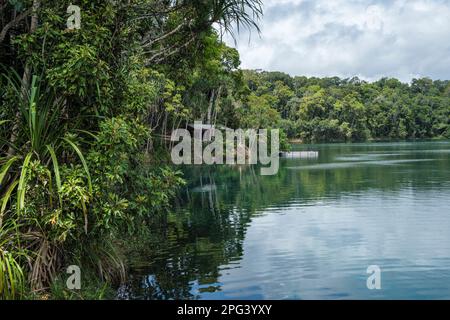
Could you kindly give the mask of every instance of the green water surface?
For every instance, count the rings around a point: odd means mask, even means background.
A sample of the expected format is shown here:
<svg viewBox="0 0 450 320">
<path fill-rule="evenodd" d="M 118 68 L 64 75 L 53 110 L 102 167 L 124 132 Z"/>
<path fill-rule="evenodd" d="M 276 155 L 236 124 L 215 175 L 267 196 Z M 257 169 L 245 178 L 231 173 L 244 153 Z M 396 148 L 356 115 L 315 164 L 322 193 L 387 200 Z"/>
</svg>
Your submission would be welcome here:
<svg viewBox="0 0 450 320">
<path fill-rule="evenodd" d="M 131 281 L 119 290 L 121 297 L 133 299 L 414 299 L 450 299 L 450 141 L 432 142 L 308 145 L 294 145 L 294 150 L 308 150 L 319 151 L 319 159 L 281 159 L 279 173 L 275 176 L 261 176 L 257 167 L 201 166 L 185 168 L 188 185 L 182 190 L 178 208 L 156 227 L 151 236 L 141 240 L 146 249 L 136 253 L 131 268 Z M 371 264 L 381 268 L 381 290 L 368 290 L 366 283 L 368 275 L 366 271 Z"/>
</svg>

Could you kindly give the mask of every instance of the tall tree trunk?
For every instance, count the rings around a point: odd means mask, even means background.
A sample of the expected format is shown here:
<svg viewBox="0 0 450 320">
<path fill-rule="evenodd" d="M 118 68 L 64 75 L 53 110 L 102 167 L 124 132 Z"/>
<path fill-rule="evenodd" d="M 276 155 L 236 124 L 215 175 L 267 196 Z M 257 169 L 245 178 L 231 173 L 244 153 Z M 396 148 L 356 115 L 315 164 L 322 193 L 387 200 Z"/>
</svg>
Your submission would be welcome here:
<svg viewBox="0 0 450 320">
<path fill-rule="evenodd" d="M 210 96 L 210 99 L 208 107 L 207 116 L 207 124 L 211 124 L 212 111 L 215 97 L 215 90 L 213 89 Z"/>
<path fill-rule="evenodd" d="M 222 94 L 223 86 L 221 85 L 218 90 L 217 99 L 216 97 L 216 102 L 214 110 L 214 116 L 213 125 L 215 126 L 217 122 L 217 117 L 220 106 L 220 99 Z"/>
<path fill-rule="evenodd" d="M 15 150 L 13 146 L 16 140 L 20 124 L 20 120 L 21 116 L 20 114 L 20 110 L 17 110 L 15 116 L 13 127 L 11 132 L 10 143 L 7 153 L 8 157 L 15 155 Z M 29 89 L 31 78 L 31 73 L 32 69 L 28 61 L 25 66 L 24 71 L 22 78 L 21 92 L 22 96 L 21 99 L 26 99 L 26 96 Z M 33 0 L 32 9 L 31 21 L 30 28 L 29 32 L 30 34 L 35 32 L 38 26 L 39 19 L 38 18 L 38 11 L 41 4 L 41 0 Z"/>
</svg>

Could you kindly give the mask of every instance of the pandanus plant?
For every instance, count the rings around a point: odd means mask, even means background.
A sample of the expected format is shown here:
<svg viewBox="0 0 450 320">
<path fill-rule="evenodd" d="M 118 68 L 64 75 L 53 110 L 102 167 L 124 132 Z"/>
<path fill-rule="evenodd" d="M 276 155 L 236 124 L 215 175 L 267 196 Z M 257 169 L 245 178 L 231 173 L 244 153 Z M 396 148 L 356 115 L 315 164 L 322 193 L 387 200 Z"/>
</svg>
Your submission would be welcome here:
<svg viewBox="0 0 450 320">
<path fill-rule="evenodd" d="M 0 299 L 16 299 L 23 291 L 25 280 L 24 273 L 20 265 L 20 260 L 26 260 L 27 256 L 26 251 L 20 248 L 20 241 L 17 235 L 17 226 L 13 222 L 0 226 Z"/>
<path fill-rule="evenodd" d="M 15 209 L 19 215 L 25 208 L 26 184 L 30 170 L 31 161 L 36 160 L 46 165 L 52 163 L 53 173 L 58 193 L 61 189 L 61 180 L 58 159 L 58 154 L 64 147 L 69 146 L 78 156 L 85 171 L 89 190 L 92 191 L 91 178 L 86 160 L 77 144 L 70 139 L 65 133 L 61 119 L 62 107 L 62 100 L 57 98 L 51 90 L 42 90 L 41 86 L 42 82 L 38 76 L 33 76 L 29 92 L 23 94 L 21 84 L 9 77 L 7 78 L 17 97 L 23 97 L 18 102 L 23 121 L 21 133 L 22 137 L 16 141 L 22 142 L 20 146 L 14 145 L 17 155 L 1 159 L 3 163 L 0 173 L 0 187 L 8 186 L 2 200 L 2 206 L 0 212 L 0 222 L 5 213 L 13 194 L 15 194 L 16 204 Z M 18 173 L 13 171 L 19 167 Z"/>
<path fill-rule="evenodd" d="M 41 250 L 40 246 L 48 248 L 50 241 L 41 227 L 39 218 L 33 217 L 33 223 L 26 217 L 27 209 L 27 192 L 32 188 L 31 184 L 33 163 L 38 163 L 48 168 L 48 182 L 49 208 L 55 207 L 54 202 L 62 211 L 63 207 L 63 200 L 61 196 L 62 184 L 60 170 L 59 159 L 63 158 L 62 154 L 68 150 L 77 155 L 84 169 L 88 190 L 92 194 L 92 183 L 87 163 L 78 145 L 70 138 L 65 129 L 62 114 L 64 110 L 63 103 L 50 88 L 44 86 L 44 82 L 37 76 L 33 76 L 29 88 L 24 91 L 24 86 L 19 76 L 13 72 L 5 77 L 16 98 L 19 111 L 15 120 L 19 122 L 18 129 L 13 143 L 6 141 L 9 146 L 14 149 L 13 155 L 0 158 L 0 191 L 2 195 L 0 202 L 0 297 L 11 298 L 16 297 L 17 289 L 21 287 L 24 272 L 18 262 L 26 251 L 22 250 L 8 251 L 1 246 L 6 243 L 1 237 L 5 224 L 17 224 L 22 221 L 27 221 L 27 228 L 16 228 L 8 233 L 32 243 L 36 248 L 12 246 L 16 248 L 26 248 L 39 254 L 29 257 L 33 262 L 31 273 L 32 277 L 31 282 L 40 288 L 51 279 L 46 270 L 56 271 L 55 265 L 41 266 L 46 262 L 51 261 L 56 265 L 58 258 L 38 256 L 43 252 L 47 254 L 55 254 L 60 250 Z M 81 208 L 87 222 L 87 207 L 84 199 Z M 3 119 L 0 123 L 3 126 L 10 121 Z M 54 201 L 53 197 L 56 193 L 59 201 Z"/>
</svg>

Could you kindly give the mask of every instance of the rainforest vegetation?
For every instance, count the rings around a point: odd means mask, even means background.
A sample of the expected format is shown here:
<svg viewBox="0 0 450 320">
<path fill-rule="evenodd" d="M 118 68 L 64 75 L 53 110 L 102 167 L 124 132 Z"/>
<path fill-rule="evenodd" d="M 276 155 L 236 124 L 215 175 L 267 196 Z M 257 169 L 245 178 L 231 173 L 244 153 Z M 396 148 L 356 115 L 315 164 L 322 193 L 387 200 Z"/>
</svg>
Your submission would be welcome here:
<svg viewBox="0 0 450 320">
<path fill-rule="evenodd" d="M 67 265 L 79 265 L 86 277 L 90 276 L 95 290 L 94 297 L 101 297 L 109 284 L 119 284 L 126 276 L 124 239 L 151 227 L 154 217 L 166 216 L 179 187 L 184 183 L 182 175 L 168 161 L 170 142 L 167 138 L 174 129 L 186 126 L 195 120 L 237 128 L 282 128 L 286 137 L 310 141 L 358 141 L 370 139 L 400 139 L 450 137 L 450 82 L 418 79 L 407 85 L 392 78 L 370 83 L 356 79 L 290 77 L 280 72 L 241 71 L 238 51 L 225 45 L 221 38 L 226 33 L 232 36 L 244 27 L 258 32 L 258 20 L 263 14 L 261 0 L 222 0 L 206 1 L 132 0 L 126 1 L 80 0 L 71 2 L 81 8 L 81 29 L 67 29 L 69 1 L 56 0 L 0 0 L 0 299 L 40 298 L 60 292 Z"/>
<path fill-rule="evenodd" d="M 220 38 L 224 32 L 233 33 L 239 28 L 257 28 L 256 22 L 262 13 L 259 0 L 181 1 L 151 0 L 109 1 L 82 0 L 71 3 L 81 8 L 81 29 L 67 29 L 69 1 L 1 0 L 0 5 L 0 125 L 1 160 L 0 179 L 0 297 L 9 299 L 40 297 L 57 292 L 68 265 L 79 265 L 85 277 L 89 274 L 107 284 L 122 282 L 126 274 L 120 242 L 121 235 L 139 232 L 149 218 L 164 213 L 183 180 L 178 172 L 169 167 L 167 135 L 175 128 L 185 125 L 193 119 L 218 122 L 230 117 L 229 121 L 238 124 L 238 118 L 234 112 L 243 88 L 242 73 L 238 70 L 239 56 L 236 50 L 226 47 Z"/>
</svg>

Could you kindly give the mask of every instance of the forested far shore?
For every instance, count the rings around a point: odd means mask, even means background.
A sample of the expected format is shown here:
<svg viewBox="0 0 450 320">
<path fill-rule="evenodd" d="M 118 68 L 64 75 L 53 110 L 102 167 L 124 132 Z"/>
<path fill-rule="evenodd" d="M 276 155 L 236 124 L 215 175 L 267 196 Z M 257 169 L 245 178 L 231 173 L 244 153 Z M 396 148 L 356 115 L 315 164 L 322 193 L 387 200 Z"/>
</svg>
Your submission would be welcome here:
<svg viewBox="0 0 450 320">
<path fill-rule="evenodd" d="M 245 115 L 246 121 L 258 121 L 258 114 L 278 111 L 276 117 L 270 116 L 267 121 L 277 121 L 289 138 L 309 142 L 336 142 L 351 141 L 450 138 L 450 81 L 432 80 L 428 78 L 413 79 L 410 83 L 403 83 L 393 78 L 383 78 L 374 82 L 363 81 L 357 77 L 346 79 L 335 77 L 320 78 L 299 76 L 292 77 L 286 73 L 245 70 L 244 77 L 248 92 Z"/>
<path fill-rule="evenodd" d="M 0 299 L 39 298 L 104 298 L 107 292 L 114 298 L 116 288 L 126 281 L 129 247 L 127 239 L 153 233 L 154 220 L 166 218 L 180 187 L 185 184 L 182 174 L 169 160 L 171 145 L 167 138 L 176 128 L 185 128 L 195 121 L 237 129 L 280 129 L 283 146 L 289 137 L 306 141 L 359 141 L 382 138 L 396 139 L 450 137 L 450 85 L 448 81 L 415 80 L 409 85 L 390 78 L 368 83 L 355 79 L 292 77 L 282 73 L 241 70 L 239 52 L 222 41 L 224 33 L 233 36 L 242 28 L 259 31 L 258 23 L 263 14 L 261 0 L 192 1 L 138 0 L 123 1 L 81 0 L 73 5 L 63 0 L 0 0 Z M 67 266 L 78 265 L 83 271 L 83 287 L 79 292 L 66 288 Z M 70 15 L 78 10 L 82 19 L 74 24 Z"/>
</svg>

